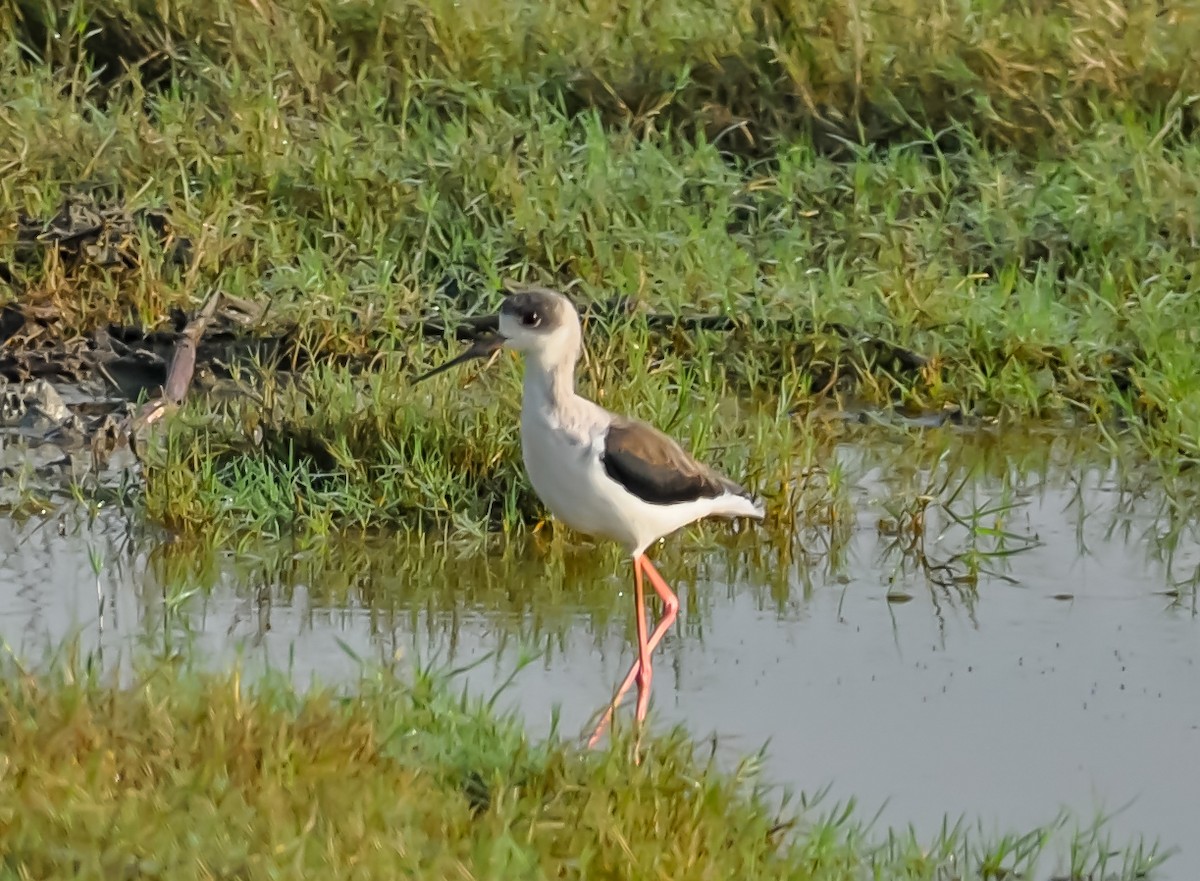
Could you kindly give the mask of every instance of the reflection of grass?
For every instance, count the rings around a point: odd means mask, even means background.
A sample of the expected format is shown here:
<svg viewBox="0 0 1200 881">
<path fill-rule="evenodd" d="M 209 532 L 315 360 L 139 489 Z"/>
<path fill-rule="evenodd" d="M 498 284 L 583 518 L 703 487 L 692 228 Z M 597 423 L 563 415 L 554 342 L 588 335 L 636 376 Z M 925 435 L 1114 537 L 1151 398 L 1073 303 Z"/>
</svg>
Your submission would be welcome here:
<svg viewBox="0 0 1200 881">
<path fill-rule="evenodd" d="M 6 785 L 0 787 L 0 855 L 13 877 L 270 878 L 740 878 L 845 879 L 861 877 L 1036 877 L 1033 867 L 1064 861 L 1046 850 L 1053 827 L 983 843 L 955 827 L 927 848 L 903 831 L 880 838 L 863 828 L 851 810 L 777 806 L 756 778 L 754 759 L 727 773 L 700 759 L 696 746 L 677 732 L 642 744 L 649 758 L 635 765 L 626 739 L 605 751 L 586 754 L 561 741 L 529 742 L 512 717 L 497 717 L 482 703 L 453 697 L 446 681 L 423 674 L 406 686 L 383 674 L 365 676 L 353 691 L 297 693 L 275 677 L 247 685 L 237 671 L 211 676 L 178 664 L 143 664 L 122 688 L 102 681 L 78 666 L 63 665 L 43 675 L 10 668 L 0 682 L 0 752 L 7 762 Z M 1135 878 L 1157 861 L 1140 847 L 1116 852 L 1099 835 L 1084 833 L 1070 853 L 1070 877 Z"/>
<path fill-rule="evenodd" d="M 569 643 L 594 641 L 599 649 L 612 631 L 634 639 L 629 569 L 613 546 L 577 546 L 543 534 L 528 543 L 503 543 L 490 549 L 473 543 L 441 542 L 422 535 L 406 538 L 339 535 L 302 549 L 289 542 L 244 542 L 236 556 L 190 542 L 160 546 L 150 555 L 150 575 L 167 597 L 183 586 L 253 599 L 255 612 L 268 622 L 272 605 L 292 606 L 299 591 L 306 609 L 316 612 L 353 608 L 370 610 L 370 631 L 384 647 L 398 634 L 411 634 L 424 644 L 453 649 L 470 622 L 487 621 L 488 641 L 502 648 L 517 642 L 542 652 L 549 663 Z M 785 607 L 789 600 L 789 567 L 781 567 L 769 582 L 762 581 L 762 561 L 745 554 L 748 541 L 726 538 L 716 547 L 699 535 L 691 540 L 681 535 L 677 543 L 655 554 L 664 574 L 682 596 L 685 617 L 699 627 L 711 621 L 712 588 L 696 586 L 703 581 L 756 594 L 766 606 Z"/>
<path fill-rule="evenodd" d="M 884 506 L 887 516 L 878 521 L 879 534 L 888 538 L 886 553 L 900 555 L 904 564 L 910 562 L 934 584 L 943 588 L 974 589 L 982 575 L 1012 581 L 993 567 L 1006 561 L 1008 557 L 1033 549 L 1041 543 L 1035 535 L 1014 533 L 1007 528 L 1008 517 L 1019 510 L 1019 504 L 1009 498 L 975 503 L 961 501 L 960 497 L 974 480 L 969 474 L 952 487 L 947 479 L 933 480 L 918 494 L 886 500 Z M 960 532 L 961 543 L 946 555 L 940 555 L 931 546 L 930 538 L 940 544 L 948 543 L 948 533 Z"/>
</svg>

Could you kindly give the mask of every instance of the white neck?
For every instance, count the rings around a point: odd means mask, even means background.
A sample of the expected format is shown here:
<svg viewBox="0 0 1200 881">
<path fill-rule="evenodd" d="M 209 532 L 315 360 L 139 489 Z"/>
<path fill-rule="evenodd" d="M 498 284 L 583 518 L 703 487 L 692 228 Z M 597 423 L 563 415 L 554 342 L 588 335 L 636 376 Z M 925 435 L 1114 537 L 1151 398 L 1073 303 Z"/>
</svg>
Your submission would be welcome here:
<svg viewBox="0 0 1200 881">
<path fill-rule="evenodd" d="M 575 396 L 574 370 L 576 361 L 575 357 L 551 359 L 530 354 L 526 358 L 523 392 L 523 406 L 543 408 L 556 412 L 561 412 Z"/>
</svg>

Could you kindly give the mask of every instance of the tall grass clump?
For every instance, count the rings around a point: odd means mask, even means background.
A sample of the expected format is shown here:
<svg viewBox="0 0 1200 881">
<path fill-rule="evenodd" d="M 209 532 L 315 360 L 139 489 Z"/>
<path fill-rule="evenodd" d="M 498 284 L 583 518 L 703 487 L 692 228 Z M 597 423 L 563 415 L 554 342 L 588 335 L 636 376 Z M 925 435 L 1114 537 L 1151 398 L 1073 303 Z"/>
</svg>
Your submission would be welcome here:
<svg viewBox="0 0 1200 881">
<path fill-rule="evenodd" d="M 488 368 L 470 369 L 418 387 L 391 369 L 365 373 L 342 367 L 317 367 L 296 380 L 261 374 L 254 389 L 215 408 L 205 403 L 188 409 L 143 450 L 147 511 L 153 519 L 181 532 L 326 533 L 335 528 L 400 527 L 480 535 L 534 526 L 546 515 L 523 476 L 518 435 L 520 374 L 509 356 Z M 608 359 L 603 342 L 581 370 L 580 384 L 607 403 L 648 417 L 671 408 L 665 427 L 702 452 L 779 493 L 797 462 L 811 462 L 817 451 L 810 445 L 791 449 L 784 434 L 771 426 L 777 410 L 745 409 L 751 432 L 737 429 L 740 407 L 725 393 L 726 383 L 703 372 L 716 369 L 714 353 L 699 350 L 686 367 L 675 358 L 661 364 L 636 359 L 610 392 L 597 384 L 620 367 Z"/>
</svg>

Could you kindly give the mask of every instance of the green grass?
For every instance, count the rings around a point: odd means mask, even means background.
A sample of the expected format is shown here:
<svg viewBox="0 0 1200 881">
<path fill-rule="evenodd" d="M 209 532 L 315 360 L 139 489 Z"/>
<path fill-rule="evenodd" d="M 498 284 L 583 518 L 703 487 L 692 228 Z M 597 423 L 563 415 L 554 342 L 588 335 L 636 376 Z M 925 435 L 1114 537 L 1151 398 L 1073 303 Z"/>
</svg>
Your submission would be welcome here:
<svg viewBox="0 0 1200 881">
<path fill-rule="evenodd" d="M 403 526 L 464 537 L 534 525 L 544 516 L 541 506 L 522 477 L 516 417 L 520 374 L 506 357 L 494 369 L 494 381 L 456 388 L 452 377 L 416 392 L 389 369 L 361 376 L 342 368 L 313 370 L 298 384 L 266 380 L 259 396 L 234 401 L 217 411 L 204 402 L 182 415 L 160 443 L 152 443 L 146 453 L 147 507 L 152 518 L 180 531 L 193 531 L 206 522 L 252 531 L 327 533 L 335 527 Z M 598 386 L 605 403 L 650 417 L 666 412 L 675 434 L 696 444 L 714 439 L 724 446 L 719 456 L 734 474 L 751 469 L 759 480 L 782 487 L 797 459 L 815 457 L 815 444 L 797 437 L 784 459 L 768 464 L 760 456 L 778 450 L 778 441 L 792 438 L 792 431 L 774 429 L 757 409 L 750 429 L 736 426 L 744 408 L 719 394 L 720 380 L 671 365 L 658 366 L 633 361 L 627 387 L 614 382 L 608 395 Z M 614 364 L 601 354 L 595 361 L 607 375 Z M 756 444 L 760 458 L 747 462 L 747 449 Z M 786 410 L 771 409 L 787 423 Z"/>
<path fill-rule="evenodd" d="M 196 404 L 147 466 L 149 512 L 175 529 L 400 524 L 468 531 L 535 523 L 540 511 L 513 471 L 515 383 L 499 368 L 478 393 L 444 401 L 459 378 L 413 392 L 405 378 L 446 355 L 417 339 L 416 318 L 476 314 L 495 307 L 502 277 L 567 287 L 582 302 L 629 296 L 635 315 L 592 324 L 587 390 L 671 428 L 720 465 L 758 480 L 778 513 L 819 446 L 802 414 L 826 398 L 926 409 L 959 406 L 968 417 L 1093 423 L 1178 470 L 1200 455 L 1200 280 L 1200 148 L 1196 144 L 1200 4 L 1173 0 L 1160 9 L 968 0 L 936 8 L 907 0 L 842 5 L 665 0 L 646 4 L 282 2 L 21 2 L 0 13 L 17 38 L 0 47 L 0 203 L 45 219 L 71 194 L 170 211 L 172 233 L 191 241 L 182 265 L 148 235 L 127 245 L 132 269 L 73 264 L 54 249 L 16 249 L 16 223 L 0 217 L 0 297 L 37 309 L 44 336 L 69 337 L 111 321 L 162 327 L 174 307 L 195 308 L 217 289 L 268 306 L 261 332 L 289 329 L 289 353 L 311 365 L 297 391 L 274 391 L 266 416 Z M 682 334 L 647 330 L 643 312 L 734 315 L 748 319 L 737 333 Z M 925 368 L 902 370 L 873 356 L 864 334 L 929 356 Z M 450 463 L 470 463 L 461 486 Z"/>
<path fill-rule="evenodd" d="M 301 693 L 275 673 L 246 682 L 241 670 L 209 675 L 182 664 L 144 661 L 119 685 L 82 662 L 60 661 L 45 672 L 30 672 L 10 662 L 0 684 L 0 876 L 16 878 L 431 878 L 743 878 L 838 879 L 876 877 L 916 879 L 1035 877 L 1034 868 L 1058 870 L 1063 878 L 1152 878 L 1157 855 L 1139 846 L 1114 851 L 1100 829 L 1084 829 L 1072 839 L 1064 819 L 1022 835 L 983 840 L 957 825 L 926 845 L 905 832 L 885 834 L 865 827 L 852 809 L 781 798 L 758 781 L 756 758 L 723 770 L 678 731 L 643 743 L 646 760 L 635 764 L 632 744 L 621 737 L 607 750 L 587 754 L 556 738 L 531 743 L 511 717 L 496 716 L 485 703 L 455 697 L 447 680 L 425 674 L 406 684 L 386 674 L 368 674 L 353 690 L 310 689 Z"/>
</svg>

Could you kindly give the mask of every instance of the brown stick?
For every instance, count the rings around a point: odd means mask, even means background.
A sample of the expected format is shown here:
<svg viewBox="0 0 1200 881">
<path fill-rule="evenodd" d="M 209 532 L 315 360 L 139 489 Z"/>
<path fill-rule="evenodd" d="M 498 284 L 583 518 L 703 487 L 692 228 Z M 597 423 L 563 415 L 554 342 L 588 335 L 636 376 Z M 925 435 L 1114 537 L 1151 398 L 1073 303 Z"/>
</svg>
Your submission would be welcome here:
<svg viewBox="0 0 1200 881">
<path fill-rule="evenodd" d="M 202 309 L 185 327 L 177 341 L 164 385 L 162 397 L 168 402 L 178 405 L 184 401 L 194 376 L 197 346 L 209 322 L 214 315 L 221 296 L 218 291 L 210 297 Z"/>
</svg>

